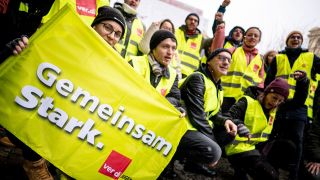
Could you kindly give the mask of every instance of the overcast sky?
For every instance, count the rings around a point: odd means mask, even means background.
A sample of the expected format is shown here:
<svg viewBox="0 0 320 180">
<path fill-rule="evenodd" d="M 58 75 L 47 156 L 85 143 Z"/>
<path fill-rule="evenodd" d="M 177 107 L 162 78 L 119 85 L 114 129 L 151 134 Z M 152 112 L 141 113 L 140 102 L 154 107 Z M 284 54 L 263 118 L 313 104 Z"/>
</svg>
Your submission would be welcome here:
<svg viewBox="0 0 320 180">
<path fill-rule="evenodd" d="M 262 40 L 258 47 L 262 53 L 270 49 L 280 50 L 284 45 L 284 41 L 288 33 L 293 30 L 298 30 L 302 31 L 305 39 L 303 47 L 307 48 L 308 38 L 309 30 L 314 27 L 320 27 L 320 0 L 231 0 L 231 4 L 227 8 L 224 19 L 226 22 L 226 35 L 233 26 L 239 25 L 247 29 L 248 27 L 255 26 L 259 27 L 262 31 Z M 222 1 L 223 0 L 178 0 L 201 9 L 202 9 L 206 18 L 213 20 L 214 15 Z"/>
<path fill-rule="evenodd" d="M 298 30 L 302 32 L 304 36 L 304 41 L 302 46 L 307 49 L 308 45 L 308 36 L 310 28 L 320 27 L 320 0 L 231 0 L 231 4 L 227 8 L 224 18 L 226 25 L 226 33 L 227 35 L 232 27 L 239 25 L 246 29 L 249 27 L 254 26 L 259 27 L 262 31 L 262 39 L 257 47 L 262 54 L 271 49 L 280 50 L 284 48 L 286 35 L 293 30 Z M 174 10 L 167 6 L 165 9 L 161 9 L 162 7 L 158 6 L 160 1 L 158 0 L 141 0 L 139 8 L 140 12 L 139 13 L 147 27 L 154 21 L 159 21 L 160 19 L 169 18 L 175 22 L 176 27 L 180 26 L 184 21 L 186 15 Z M 207 30 L 207 34 L 212 37 L 211 26 L 214 19 L 214 15 L 223 0 L 177 0 L 203 10 L 204 17 L 209 20 Z M 111 3 L 118 1 L 123 2 L 123 0 L 111 0 Z M 200 24 L 204 22 L 200 20 Z"/>
</svg>

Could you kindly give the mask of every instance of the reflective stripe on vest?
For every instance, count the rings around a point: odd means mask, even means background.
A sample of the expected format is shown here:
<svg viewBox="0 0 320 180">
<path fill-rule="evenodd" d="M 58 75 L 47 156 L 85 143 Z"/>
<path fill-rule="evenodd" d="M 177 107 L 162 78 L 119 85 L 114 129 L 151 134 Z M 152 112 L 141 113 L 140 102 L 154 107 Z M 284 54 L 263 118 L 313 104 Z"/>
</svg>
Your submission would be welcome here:
<svg viewBox="0 0 320 180">
<path fill-rule="evenodd" d="M 297 70 L 302 70 L 306 72 L 309 79 L 311 78 L 311 69 L 313 64 L 313 60 L 314 54 L 309 52 L 304 52 L 306 53 L 301 53 L 300 55 L 295 61 L 292 68 L 291 67 L 288 58 L 286 54 L 278 54 L 276 57 L 277 68 L 277 72 L 276 77 L 281 77 L 288 80 L 289 88 L 289 95 L 288 99 L 292 99 L 294 95 L 295 91 L 296 82 L 294 79 L 292 74 Z"/>
<path fill-rule="evenodd" d="M 144 34 L 144 28 L 143 24 L 141 20 L 137 18 L 135 18 L 132 23 L 131 27 L 128 26 L 130 26 L 127 21 L 125 32 L 123 38 L 114 46 L 121 55 L 124 58 L 128 61 L 131 60 L 130 56 L 137 56 L 139 51 L 138 49 L 138 45 L 140 42 Z"/>
<path fill-rule="evenodd" d="M 148 59 L 148 55 L 143 55 L 145 56 L 133 56 L 131 57 L 134 70 L 139 74 L 150 84 L 150 67 Z M 172 86 L 173 86 L 176 76 L 176 72 L 172 67 L 168 66 L 169 71 L 170 75 L 169 79 L 166 78 L 162 76 L 156 88 L 156 89 L 161 95 L 165 97 L 170 91 Z"/>
<path fill-rule="evenodd" d="M 200 33 L 196 37 L 192 38 L 188 38 L 188 40 L 186 40 L 184 31 L 179 28 L 176 32 L 177 46 L 179 57 L 181 61 L 182 67 L 182 74 L 186 75 L 187 76 L 199 68 L 200 60 L 201 60 L 200 53 L 201 45 L 203 37 Z"/>
<path fill-rule="evenodd" d="M 221 90 L 217 90 L 217 89 L 214 83 L 207 77 L 203 74 L 199 72 L 194 72 L 194 73 L 187 77 L 188 78 L 189 78 L 194 74 L 200 74 L 203 76 L 205 88 L 204 97 L 203 95 L 204 101 L 204 106 L 203 104 L 204 111 L 206 114 L 206 119 L 211 127 L 212 129 L 213 127 L 212 122 L 210 119 L 210 118 L 218 113 L 220 109 L 220 107 L 223 101 L 223 91 Z M 190 130 L 196 130 L 196 128 L 194 128 L 190 122 L 190 120 L 186 116 L 188 128 Z M 182 82 L 186 82 L 185 80 Z"/>
<path fill-rule="evenodd" d="M 248 65 L 247 64 L 246 56 L 244 51 L 242 47 L 238 47 L 235 51 L 232 56 L 232 61 L 227 74 L 226 76 L 222 76 L 221 81 L 222 81 L 222 85 L 224 89 L 224 96 L 227 97 L 233 97 L 237 99 L 242 96 L 247 87 L 252 86 L 256 86 L 263 81 L 263 79 L 259 77 L 259 73 L 263 65 L 263 62 L 260 55 L 259 54 L 254 57 Z"/>
<path fill-rule="evenodd" d="M 55 0 L 50 9 L 50 10 L 47 15 L 45 15 L 42 19 L 42 23 L 45 23 L 51 18 L 63 7 L 68 3 L 71 5 L 72 9 L 74 9 L 83 21 L 90 27 L 94 19 L 98 12 L 98 8 L 102 6 L 109 6 L 109 0 Z"/>
<path fill-rule="evenodd" d="M 246 127 L 250 130 L 251 136 L 250 140 L 249 142 L 247 137 L 239 137 L 239 135 L 236 135 L 236 137 L 234 141 L 226 146 L 225 149 L 227 155 L 231 155 L 236 154 L 243 152 L 249 151 L 255 149 L 255 144 L 266 141 L 268 138 L 272 130 L 274 122 L 276 111 L 276 109 L 271 110 L 269 118 L 269 120 L 267 120 L 262 107 L 259 101 L 252 98 L 248 96 L 243 96 L 246 98 L 247 102 L 247 107 L 245 115 L 244 123 Z"/>
<path fill-rule="evenodd" d="M 29 8 L 28 3 L 20 2 L 19 8 L 19 12 L 20 11 L 28 13 Z"/>
</svg>

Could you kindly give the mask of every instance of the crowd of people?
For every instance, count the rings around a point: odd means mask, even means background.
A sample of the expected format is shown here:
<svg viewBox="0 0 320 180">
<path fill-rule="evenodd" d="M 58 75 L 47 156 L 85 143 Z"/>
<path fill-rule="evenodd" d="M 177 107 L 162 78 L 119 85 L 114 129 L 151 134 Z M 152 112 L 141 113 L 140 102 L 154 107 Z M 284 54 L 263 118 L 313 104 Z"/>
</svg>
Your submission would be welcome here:
<svg viewBox="0 0 320 180">
<path fill-rule="evenodd" d="M 178 161 L 183 164 L 185 170 L 210 176 L 216 176 L 215 167 L 222 156 L 226 157 L 235 170 L 234 179 L 279 179 L 281 171 L 288 172 L 286 179 L 320 179 L 320 114 L 320 91 L 318 85 L 320 75 L 320 58 L 302 47 L 303 37 L 301 31 L 293 30 L 287 36 L 285 49 L 278 52 L 273 49 L 262 55 L 256 47 L 261 40 L 263 32 L 257 27 L 253 26 L 246 29 L 240 26 L 234 26 L 226 37 L 224 14 L 231 0 L 224 0 L 216 13 L 212 28 L 213 38 L 205 38 L 198 28 L 200 17 L 195 13 L 191 13 L 186 16 L 184 24 L 177 28 L 171 20 L 167 18 L 154 22 L 147 30 L 136 12 L 141 0 L 126 0 L 122 3 L 116 2 L 112 8 L 107 0 L 98 0 L 94 6 L 96 14 L 92 15 L 77 12 L 111 47 L 121 55 L 126 62 L 176 108 L 181 112 L 181 117 L 185 117 L 188 129 L 181 139 L 174 157 L 159 177 L 173 177 L 173 162 Z M 0 59 L 1 63 L 11 55 L 19 55 L 28 45 L 28 39 L 38 28 L 55 14 L 64 4 L 69 3 L 76 9 L 76 3 L 72 0 L 41 1 L 17 2 L 9 0 L 0 7 L 0 18 L 9 24 L 3 29 L 0 47 Z M 47 169 L 45 160 L 2 127 L 0 143 L 10 146 L 16 146 L 22 149 L 24 160 L 23 167 L 29 179 L 53 179 L 51 172 Z M 22 24 L 23 19 L 29 19 L 30 25 Z"/>
</svg>

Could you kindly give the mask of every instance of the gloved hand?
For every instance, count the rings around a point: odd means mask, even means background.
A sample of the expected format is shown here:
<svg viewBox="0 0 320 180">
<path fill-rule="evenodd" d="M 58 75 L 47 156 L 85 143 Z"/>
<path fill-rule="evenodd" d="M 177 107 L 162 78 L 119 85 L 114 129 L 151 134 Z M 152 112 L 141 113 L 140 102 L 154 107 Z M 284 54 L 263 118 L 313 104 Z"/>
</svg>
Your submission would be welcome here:
<svg viewBox="0 0 320 180">
<path fill-rule="evenodd" d="M 239 136 L 242 137 L 249 137 L 250 135 L 250 130 L 243 124 L 239 124 L 237 127 L 237 131 Z"/>
</svg>

